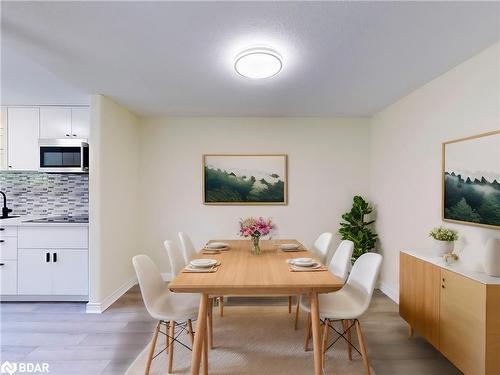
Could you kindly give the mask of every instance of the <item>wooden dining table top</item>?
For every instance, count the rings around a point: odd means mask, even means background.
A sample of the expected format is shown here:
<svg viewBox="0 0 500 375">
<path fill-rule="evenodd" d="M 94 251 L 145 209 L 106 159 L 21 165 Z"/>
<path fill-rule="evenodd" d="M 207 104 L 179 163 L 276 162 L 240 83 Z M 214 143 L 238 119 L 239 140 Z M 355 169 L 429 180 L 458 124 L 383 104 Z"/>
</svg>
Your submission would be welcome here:
<svg viewBox="0 0 500 375">
<path fill-rule="evenodd" d="M 296 252 L 286 252 L 279 250 L 276 241 L 260 240 L 260 246 L 263 254 L 255 255 L 251 254 L 251 240 L 216 240 L 229 244 L 229 250 L 223 251 L 217 254 L 205 254 L 201 252 L 193 258 L 206 258 L 220 260 L 220 265 L 215 273 L 186 273 L 180 272 L 168 286 L 171 291 L 181 293 L 201 293 L 217 295 L 250 295 L 254 294 L 271 295 L 312 293 L 310 292 L 327 293 L 340 289 L 343 285 L 342 281 L 327 270 L 323 271 L 295 272 L 290 271 L 287 259 L 293 258 L 308 257 L 317 259 L 317 256 L 308 250 L 296 240 L 279 240 L 280 243 L 298 243 L 304 251 Z"/>
</svg>

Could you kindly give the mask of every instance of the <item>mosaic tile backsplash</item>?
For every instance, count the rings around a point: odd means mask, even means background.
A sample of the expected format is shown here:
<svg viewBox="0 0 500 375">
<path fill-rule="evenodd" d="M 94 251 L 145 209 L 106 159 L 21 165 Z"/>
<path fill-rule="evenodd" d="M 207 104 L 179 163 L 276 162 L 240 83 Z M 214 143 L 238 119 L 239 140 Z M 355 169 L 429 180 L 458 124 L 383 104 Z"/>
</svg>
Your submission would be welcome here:
<svg viewBox="0 0 500 375">
<path fill-rule="evenodd" d="M 4 192 L 7 196 L 7 204 L 9 208 L 13 209 L 12 215 L 28 215 L 28 214 L 48 216 L 67 215 L 88 215 L 88 174 L 52 174 L 32 172 L 0 172 L 0 190 Z M 2 207 L 4 202 L 0 202 Z"/>
</svg>

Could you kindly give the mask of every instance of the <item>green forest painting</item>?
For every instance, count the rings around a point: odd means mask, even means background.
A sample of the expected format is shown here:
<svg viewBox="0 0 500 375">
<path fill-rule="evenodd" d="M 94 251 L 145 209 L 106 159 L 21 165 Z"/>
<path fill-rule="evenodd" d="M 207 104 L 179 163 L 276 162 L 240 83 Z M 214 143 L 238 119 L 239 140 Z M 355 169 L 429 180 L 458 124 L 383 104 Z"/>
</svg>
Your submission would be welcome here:
<svg viewBox="0 0 500 375">
<path fill-rule="evenodd" d="M 287 180 L 287 155 L 204 155 L 203 161 L 204 183 L 204 204 L 286 204 Z"/>
<path fill-rule="evenodd" d="M 462 140 L 444 143 L 444 171 L 443 214 L 445 220 L 464 222 L 487 226 L 500 227 L 500 132 L 498 132 Z"/>
</svg>

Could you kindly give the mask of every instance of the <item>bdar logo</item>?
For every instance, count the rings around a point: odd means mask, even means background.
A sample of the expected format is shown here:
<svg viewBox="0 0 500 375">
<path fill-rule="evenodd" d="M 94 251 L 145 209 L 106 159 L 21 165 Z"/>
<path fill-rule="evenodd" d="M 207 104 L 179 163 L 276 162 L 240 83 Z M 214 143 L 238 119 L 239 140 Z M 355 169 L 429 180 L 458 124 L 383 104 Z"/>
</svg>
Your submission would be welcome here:
<svg viewBox="0 0 500 375">
<path fill-rule="evenodd" d="M 17 364 L 15 363 L 10 363 L 9 361 L 5 361 L 0 367 L 0 373 L 8 373 L 9 375 L 13 375 L 17 370 Z"/>
</svg>

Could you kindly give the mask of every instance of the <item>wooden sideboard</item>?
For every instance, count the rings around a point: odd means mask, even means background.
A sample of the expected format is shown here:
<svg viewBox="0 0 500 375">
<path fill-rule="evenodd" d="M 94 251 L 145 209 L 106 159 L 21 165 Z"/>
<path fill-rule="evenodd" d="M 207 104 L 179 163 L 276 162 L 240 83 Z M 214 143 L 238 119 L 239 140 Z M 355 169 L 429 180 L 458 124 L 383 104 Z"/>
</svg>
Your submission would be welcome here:
<svg viewBox="0 0 500 375">
<path fill-rule="evenodd" d="M 416 331 L 424 337 L 466 375 L 500 374 L 500 278 L 492 278 L 482 273 L 467 271 L 458 263 L 454 265 L 447 265 L 439 258 L 421 254 L 416 252 L 400 252 L 400 292 L 399 311 L 401 316 L 409 325 L 410 336 Z"/>
</svg>

